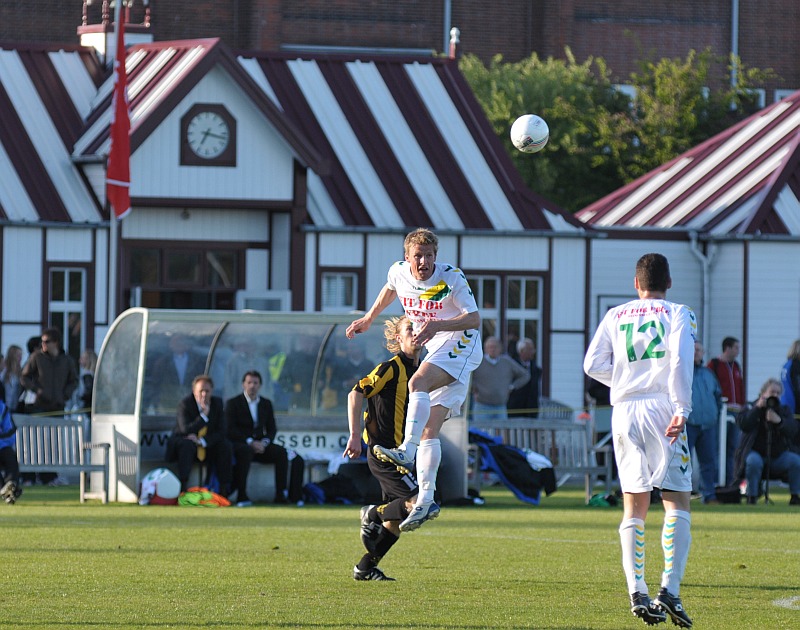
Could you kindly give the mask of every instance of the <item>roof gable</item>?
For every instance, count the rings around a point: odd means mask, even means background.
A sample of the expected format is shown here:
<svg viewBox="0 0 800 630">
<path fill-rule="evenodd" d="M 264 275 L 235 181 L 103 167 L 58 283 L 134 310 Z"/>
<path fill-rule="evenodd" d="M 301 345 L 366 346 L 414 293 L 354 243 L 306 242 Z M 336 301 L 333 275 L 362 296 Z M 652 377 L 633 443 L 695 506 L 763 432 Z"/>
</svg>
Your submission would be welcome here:
<svg viewBox="0 0 800 630">
<path fill-rule="evenodd" d="M 800 236 L 800 212 L 798 179 L 800 175 L 798 148 L 800 141 L 800 91 L 769 106 L 660 167 L 578 212 L 576 217 L 595 227 L 643 228 L 675 228 L 715 235 L 753 234 L 764 233 Z"/>
<path fill-rule="evenodd" d="M 308 169 L 306 222 L 322 228 L 360 227 L 396 230 L 419 226 L 456 231 L 581 231 L 586 226 L 526 187 L 454 61 L 443 58 L 250 52 L 233 53 L 216 38 L 132 45 L 126 63 L 130 104 L 132 164 L 149 159 L 138 151 L 173 151 L 176 140 L 162 134 L 174 128 L 175 116 L 198 92 L 198 87 L 220 72 L 230 79 L 240 101 L 244 98 L 278 136 L 254 139 L 260 148 L 277 143 Z M 28 194 L 49 190 L 54 201 L 28 199 L 25 216 L 57 211 L 56 220 L 99 220 L 106 216 L 97 197 L 103 198 L 97 172 L 108 152 L 113 76 L 93 58 L 92 63 L 79 63 L 87 48 L 68 51 L 39 50 L 50 59 L 32 59 L 23 66 L 32 91 L 45 94 L 46 126 L 52 126 L 65 154 L 58 159 L 69 164 L 74 182 L 67 185 L 54 173 L 27 176 L 28 189 L 42 176 L 52 183 Z M 168 204 L 170 195 L 185 201 L 180 192 L 165 187 L 153 192 L 160 204 Z M 57 83 L 50 90 L 43 77 L 38 88 L 30 77 L 44 67 Z M 216 189 L 235 206 L 238 195 L 227 193 L 223 177 Z M 251 207 L 260 207 L 272 197 L 261 198 L 257 191 L 247 199 Z M 91 173 L 82 173 L 75 163 L 95 162 Z M 7 212 L 12 193 L 0 197 L 0 211 Z M 14 102 L 6 107 L 18 112 L 26 105 Z M 217 101 L 224 102 L 232 92 L 223 90 Z M 72 189 L 71 200 L 64 199 L 63 189 Z M 95 181 L 96 197 L 86 182 Z M 146 190 L 134 181 L 132 190 Z M 83 214 L 72 209 L 83 206 Z"/>
</svg>

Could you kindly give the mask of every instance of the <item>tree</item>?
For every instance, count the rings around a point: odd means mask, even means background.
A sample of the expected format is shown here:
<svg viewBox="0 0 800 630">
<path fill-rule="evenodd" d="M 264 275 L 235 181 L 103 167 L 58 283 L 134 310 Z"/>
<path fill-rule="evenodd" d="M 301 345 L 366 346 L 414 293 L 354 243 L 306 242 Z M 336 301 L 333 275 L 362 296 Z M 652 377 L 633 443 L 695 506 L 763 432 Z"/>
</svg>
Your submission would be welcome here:
<svg viewBox="0 0 800 630">
<path fill-rule="evenodd" d="M 570 211 L 576 211 L 668 161 L 752 113 L 752 97 L 747 87 L 771 75 L 770 71 L 747 70 L 734 58 L 729 67 L 736 68 L 738 89 L 727 87 L 708 90 L 708 84 L 725 85 L 725 81 L 711 79 L 709 70 L 717 60 L 707 51 L 700 54 L 690 51 L 685 60 L 676 59 L 640 62 L 640 71 L 630 76 L 637 95 L 633 99 L 617 89 L 611 79 L 611 72 L 602 58 L 590 58 L 579 64 L 568 48 L 563 59 L 541 59 L 535 54 L 518 62 L 506 63 L 497 55 L 487 68 L 476 56 L 466 55 L 460 60 L 460 68 L 519 171 L 532 189 Z M 536 113 L 546 120 L 550 129 L 550 142 L 539 155 L 521 154 L 511 144 L 508 131 L 513 120 L 525 113 Z"/>
</svg>

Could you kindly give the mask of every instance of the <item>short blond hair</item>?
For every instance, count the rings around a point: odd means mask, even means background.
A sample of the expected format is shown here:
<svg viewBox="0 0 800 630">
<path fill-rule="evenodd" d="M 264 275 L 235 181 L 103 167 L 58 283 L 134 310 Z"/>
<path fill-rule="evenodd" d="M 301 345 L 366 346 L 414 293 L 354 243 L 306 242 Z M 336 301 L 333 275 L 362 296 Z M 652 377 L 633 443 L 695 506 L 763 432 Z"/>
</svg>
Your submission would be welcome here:
<svg viewBox="0 0 800 630">
<path fill-rule="evenodd" d="M 438 237 L 430 230 L 426 228 L 418 228 L 406 235 L 404 242 L 404 252 L 407 254 L 413 245 L 432 245 L 436 255 L 438 252 Z"/>
<path fill-rule="evenodd" d="M 800 360 L 800 339 L 796 339 L 792 344 L 787 355 L 787 359 L 793 359 Z"/>
<path fill-rule="evenodd" d="M 407 324 L 409 320 L 406 316 L 399 316 L 387 320 L 384 325 L 384 330 L 385 344 L 390 353 L 394 354 L 398 354 L 401 350 L 400 342 L 396 338 L 400 333 L 401 328 Z"/>
</svg>

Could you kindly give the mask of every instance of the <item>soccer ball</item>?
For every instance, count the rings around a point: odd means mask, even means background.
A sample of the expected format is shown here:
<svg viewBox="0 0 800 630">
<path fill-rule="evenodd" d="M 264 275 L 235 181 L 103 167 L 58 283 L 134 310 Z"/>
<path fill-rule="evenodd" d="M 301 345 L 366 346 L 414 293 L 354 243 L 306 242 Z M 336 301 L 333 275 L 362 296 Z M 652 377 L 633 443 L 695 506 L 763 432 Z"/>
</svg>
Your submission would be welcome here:
<svg viewBox="0 0 800 630">
<path fill-rule="evenodd" d="M 526 153 L 536 153 L 543 149 L 547 143 L 549 138 L 549 129 L 547 123 L 539 116 L 532 114 L 526 114 L 516 119 L 511 128 L 510 133 L 510 137 L 513 144 L 519 151 Z"/>
<path fill-rule="evenodd" d="M 164 468 L 158 468 L 151 471 L 142 479 L 139 504 L 144 505 L 175 505 L 177 503 L 181 488 L 179 480 L 172 471 Z"/>
</svg>

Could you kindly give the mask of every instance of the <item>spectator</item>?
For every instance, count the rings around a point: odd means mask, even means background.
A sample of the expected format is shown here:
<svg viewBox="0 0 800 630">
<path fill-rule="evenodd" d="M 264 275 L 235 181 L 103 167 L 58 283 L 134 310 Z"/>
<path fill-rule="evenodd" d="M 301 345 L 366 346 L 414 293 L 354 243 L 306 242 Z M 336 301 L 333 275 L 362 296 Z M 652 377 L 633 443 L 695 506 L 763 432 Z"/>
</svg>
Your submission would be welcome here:
<svg viewBox="0 0 800 630">
<path fill-rule="evenodd" d="M 77 373 L 72 359 L 61 350 L 61 332 L 56 328 L 48 328 L 41 335 L 41 347 L 32 353 L 22 370 L 20 380 L 23 386 L 37 394 L 32 410 L 34 413 L 64 411 L 66 403 L 78 385 Z"/>
<path fill-rule="evenodd" d="M 23 387 L 35 393 L 35 400 L 30 408 L 30 413 L 63 413 L 67 404 L 78 385 L 77 374 L 73 360 L 61 349 L 61 331 L 56 328 L 49 328 L 44 330 L 41 336 L 41 347 L 31 354 L 22 370 L 20 381 Z M 53 473 L 40 473 L 39 478 L 42 482 L 52 485 L 65 485 L 67 481 Z"/>
<path fill-rule="evenodd" d="M 76 394 L 75 407 L 80 410 L 77 416 L 82 422 L 84 427 L 84 435 L 87 441 L 91 441 L 91 411 L 93 392 L 94 375 L 97 362 L 97 354 L 91 349 L 85 349 L 81 354 L 79 358 L 79 382 Z"/>
<path fill-rule="evenodd" d="M 29 414 L 33 413 L 33 408 L 36 398 L 36 392 L 28 389 L 22 384 L 22 380 L 20 375 L 20 384 L 22 389 L 17 406 L 17 412 L 21 412 L 25 414 Z M 40 348 L 41 344 L 41 335 L 29 338 L 26 345 L 28 356 L 26 360 L 30 358 L 32 354 Z M 30 473 L 23 474 L 23 479 L 36 477 Z"/>
<path fill-rule="evenodd" d="M 271 400 L 258 395 L 262 384 L 262 377 L 259 371 L 251 370 L 245 373 L 242 379 L 242 393 L 226 401 L 225 408 L 226 422 L 235 460 L 234 471 L 234 488 L 237 492 L 237 507 L 247 507 L 253 504 L 247 494 L 247 479 L 252 461 L 260 463 L 272 463 L 275 467 L 275 503 L 296 503 L 302 506 L 302 491 L 304 471 L 304 459 L 292 451 L 291 455 L 283 446 L 275 443 L 277 428 Z M 289 486 L 287 490 L 287 471 L 289 475 Z"/>
<path fill-rule="evenodd" d="M 722 342 L 722 352 L 719 357 L 712 358 L 707 366 L 716 375 L 721 387 L 723 397 L 727 399 L 727 406 L 728 418 L 726 436 L 726 485 L 731 485 L 734 480 L 734 456 L 739 440 L 739 431 L 736 421 L 736 417 L 745 404 L 742 368 L 736 360 L 740 353 L 740 341 L 733 337 L 725 337 Z"/>
<path fill-rule="evenodd" d="M 272 399 L 272 381 L 269 369 L 269 361 L 259 349 L 251 337 L 242 336 L 234 340 L 233 353 L 225 364 L 222 394 L 225 401 L 240 394 L 242 389 L 242 375 L 249 370 L 257 370 L 263 377 L 262 390 L 266 398 Z"/>
<path fill-rule="evenodd" d="M 81 354 L 79 360 L 79 371 L 78 402 L 85 413 L 90 414 L 92 402 L 94 375 L 97 362 L 97 354 L 91 349 L 85 349 Z"/>
<path fill-rule="evenodd" d="M 535 418 L 539 416 L 540 394 L 540 385 L 542 370 L 535 363 L 534 359 L 536 352 L 533 340 L 529 338 L 523 338 L 516 343 L 517 361 L 528 371 L 530 378 L 527 383 L 512 390 L 509 395 L 507 405 L 509 415 L 522 416 Z"/>
<path fill-rule="evenodd" d="M 290 394 L 290 410 L 302 409 L 310 410 L 312 382 L 318 354 L 319 340 L 310 335 L 304 334 L 297 337 L 295 350 L 288 355 L 281 370 L 280 381 L 284 391 Z"/>
<path fill-rule="evenodd" d="M 219 484 L 219 494 L 227 497 L 230 492 L 232 476 L 232 449 L 228 440 L 222 399 L 213 395 L 213 380 L 208 376 L 202 373 L 193 379 L 191 387 L 192 392 L 178 403 L 176 424 L 168 440 L 165 460 L 178 463 L 178 475 L 181 485 L 181 491 L 186 491 L 189 486 L 189 478 L 194 461 L 208 462 L 205 485 L 211 485 L 211 476 L 215 471 Z"/>
<path fill-rule="evenodd" d="M 754 403 L 745 407 L 736 419 L 743 434 L 737 454 L 737 465 L 736 469 L 739 478 L 744 477 L 747 481 L 747 504 L 755 504 L 761 494 L 762 478 L 787 477 L 791 494 L 790 505 L 800 505 L 800 455 L 792 451 L 792 444 L 800 429 L 798 421 L 794 419 L 789 408 L 780 404 L 779 398 L 782 392 L 782 384 L 776 379 L 770 378 L 762 386 L 759 397 Z"/>
<path fill-rule="evenodd" d="M 4 401 L 9 411 L 16 412 L 19 403 L 19 399 L 22 393 L 22 388 L 20 382 L 22 367 L 21 361 L 22 357 L 22 349 L 17 345 L 10 345 L 7 350 L 0 375 L 0 384 L 2 384 L 4 391 Z"/>
<path fill-rule="evenodd" d="M 0 495 L 6 503 L 13 504 L 22 493 L 16 449 L 16 429 L 10 411 L 2 401 L 0 401 L 0 468 L 2 472 L 2 488 L 0 488 Z"/>
<path fill-rule="evenodd" d="M 796 420 L 800 420 L 800 339 L 793 342 L 787 355 L 787 361 L 784 365 L 781 372 L 781 380 L 783 389 L 783 393 L 781 397 L 781 402 L 789 406 Z"/>
<path fill-rule="evenodd" d="M 484 343 L 484 353 L 482 361 L 473 373 L 472 389 L 474 398 L 473 411 L 473 422 L 478 426 L 484 421 L 506 420 L 508 416 L 506 407 L 511 391 L 523 386 L 530 381 L 531 373 L 507 355 L 502 354 L 503 346 L 498 337 L 488 337 Z"/>
<path fill-rule="evenodd" d="M 154 372 L 152 381 L 155 392 L 155 398 L 152 402 L 158 412 L 174 412 L 175 408 L 183 398 L 190 382 L 195 375 L 205 373 L 205 363 L 203 359 L 192 351 L 190 338 L 186 334 L 176 333 L 169 338 L 169 354 L 161 357 L 154 363 Z"/>
<path fill-rule="evenodd" d="M 365 350 L 360 340 L 355 340 L 346 344 L 343 357 L 336 355 L 325 367 L 325 387 L 322 391 L 321 408 L 326 409 L 333 409 L 340 405 L 344 405 L 349 393 L 358 380 L 367 375 L 374 366 L 372 362 L 366 358 Z"/>
<path fill-rule="evenodd" d="M 703 365 L 704 348 L 700 342 L 696 341 L 694 347 L 694 370 L 692 386 L 692 409 L 687 422 L 687 436 L 690 450 L 695 451 L 700 467 L 700 486 L 703 504 L 718 503 L 715 487 L 718 462 L 718 429 L 721 410 L 721 388 L 715 375 Z"/>
<path fill-rule="evenodd" d="M 379 460 L 371 448 L 377 444 L 390 448 L 398 446 L 399 438 L 403 433 L 409 394 L 408 381 L 418 368 L 422 347 L 414 342 L 413 325 L 406 316 L 389 319 L 384 325 L 384 334 L 387 348 L 394 357 L 365 372 L 348 395 L 348 414 L 349 436 L 343 457 L 360 458 L 362 451 L 362 418 L 367 447 L 367 462 L 370 470 L 381 486 L 383 504 L 361 507 L 361 539 L 367 552 L 353 569 L 354 580 L 371 580 L 394 581 L 378 568 L 378 563 L 398 540 L 401 533 L 399 526 L 412 510 L 418 487 L 413 474 L 400 471 L 394 464 Z M 362 414 L 364 399 L 368 409 Z"/>
</svg>

